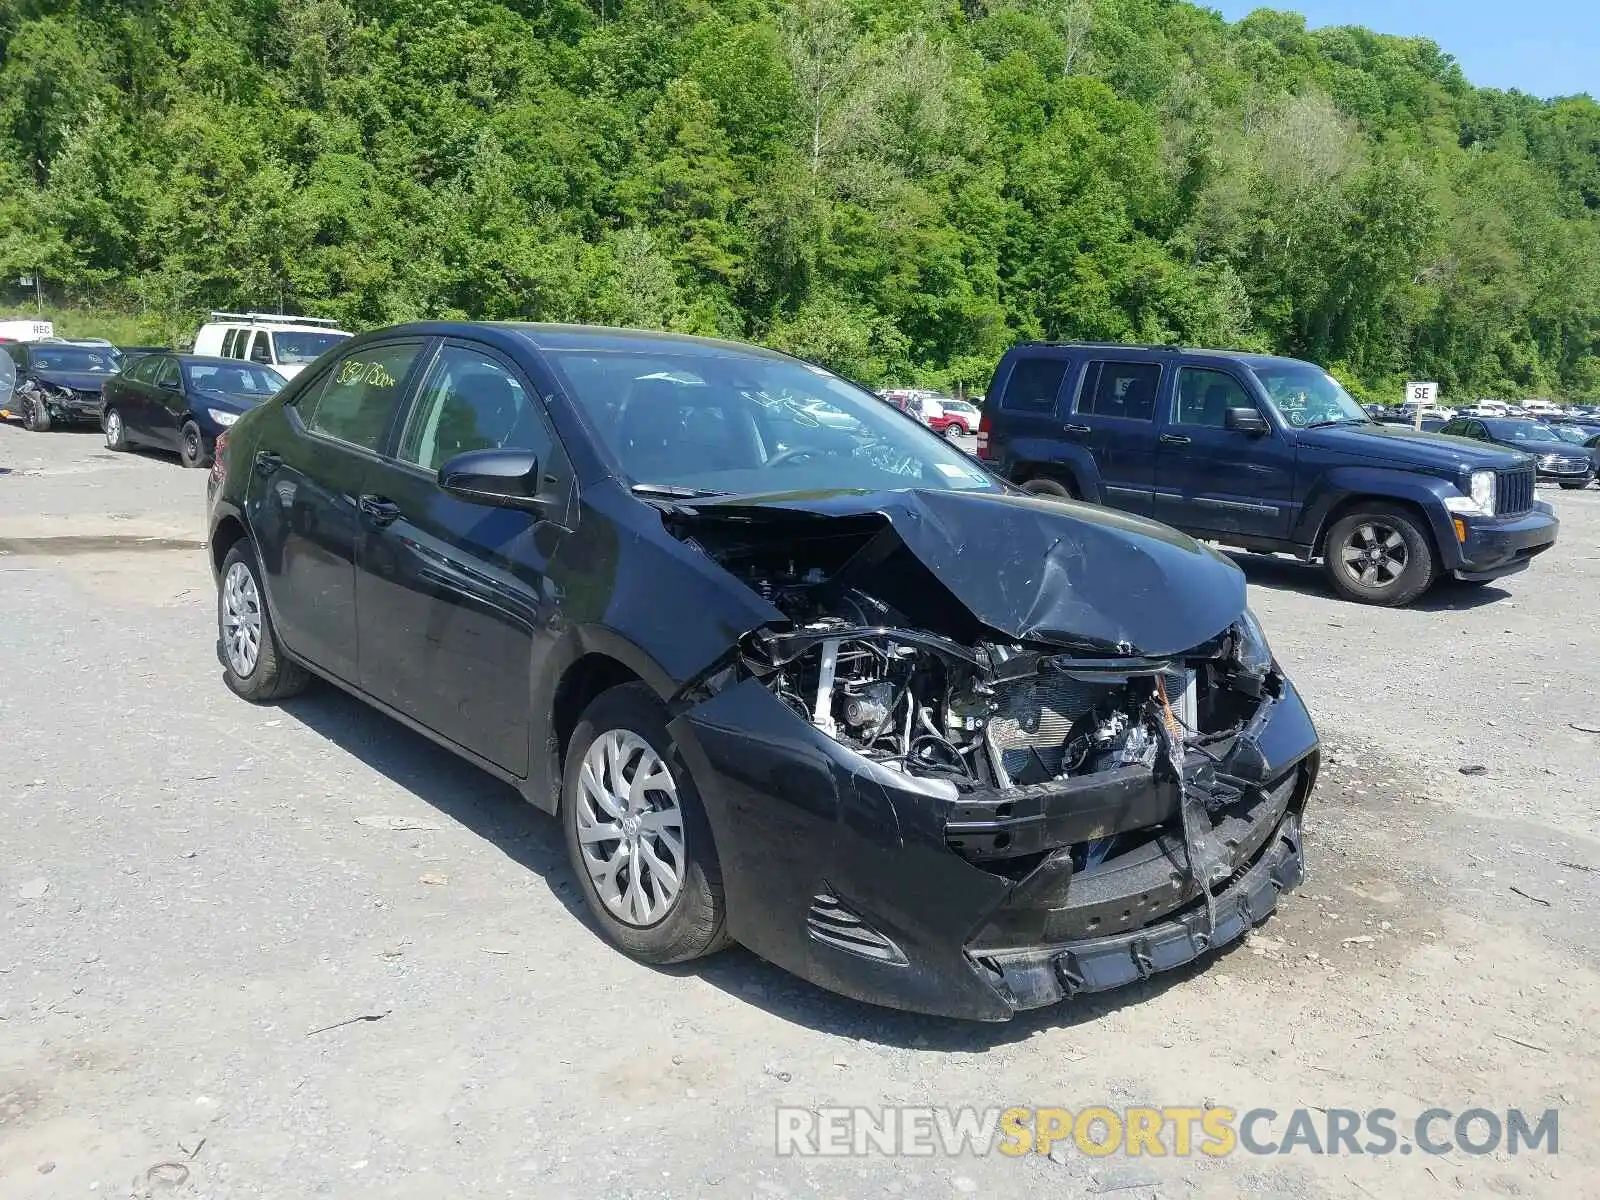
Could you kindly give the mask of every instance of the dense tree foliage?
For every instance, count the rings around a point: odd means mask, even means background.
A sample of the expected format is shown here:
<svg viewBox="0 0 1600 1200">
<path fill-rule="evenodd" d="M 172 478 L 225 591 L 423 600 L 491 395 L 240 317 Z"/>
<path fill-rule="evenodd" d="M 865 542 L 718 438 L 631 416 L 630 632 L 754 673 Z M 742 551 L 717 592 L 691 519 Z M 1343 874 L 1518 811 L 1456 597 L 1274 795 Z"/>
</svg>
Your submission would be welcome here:
<svg viewBox="0 0 1600 1200">
<path fill-rule="evenodd" d="M 429 315 L 627 323 L 758 339 L 816 358 L 860 378 L 981 384 L 1005 345 L 1021 337 L 1124 339 L 1265 348 L 1311 358 L 1384 395 L 1406 376 L 1438 378 L 1448 394 L 1600 394 L 1600 105 L 1475 89 L 1435 44 L 1344 27 L 1308 32 L 1300 16 L 1261 10 L 1238 22 L 1170 0 L 0 0 L 0 273 L 41 273 L 53 298 L 140 312 L 152 332 L 181 338 L 210 307 L 269 307 L 332 316 L 357 327 Z"/>
</svg>

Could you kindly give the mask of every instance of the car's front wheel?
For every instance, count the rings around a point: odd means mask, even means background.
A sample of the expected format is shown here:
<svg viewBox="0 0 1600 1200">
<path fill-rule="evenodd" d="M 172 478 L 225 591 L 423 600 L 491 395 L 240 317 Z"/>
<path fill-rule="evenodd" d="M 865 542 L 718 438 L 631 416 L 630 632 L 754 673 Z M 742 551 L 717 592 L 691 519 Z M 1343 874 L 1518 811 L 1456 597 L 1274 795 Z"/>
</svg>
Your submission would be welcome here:
<svg viewBox="0 0 1600 1200">
<path fill-rule="evenodd" d="M 191 468 L 202 468 L 210 465 L 210 455 L 201 431 L 196 423 L 192 420 L 185 423 L 180 433 L 180 455 L 183 466 Z"/>
<path fill-rule="evenodd" d="M 243 538 L 230 549 L 222 567 L 218 597 L 219 647 L 227 686 L 242 698 L 262 704 L 290 697 L 303 689 L 310 678 L 304 668 L 289 659 L 282 651 L 265 600 L 265 592 L 249 540 Z"/>
<path fill-rule="evenodd" d="M 36 396 L 24 397 L 22 412 L 24 429 L 34 432 L 44 432 L 50 430 L 51 422 L 48 411 L 42 399 Z"/>
<path fill-rule="evenodd" d="M 106 448 L 115 451 L 127 450 L 126 430 L 122 415 L 118 409 L 107 408 L 102 419 Z"/>
<path fill-rule="evenodd" d="M 1401 508 L 1385 505 L 1376 505 L 1344 515 L 1329 531 L 1324 550 L 1324 568 L 1334 589 L 1346 598 L 1365 603 L 1393 607 L 1411 603 L 1431 586 L 1438 574 L 1438 559 L 1426 530 L 1420 526 L 1418 519 Z"/>
<path fill-rule="evenodd" d="M 728 944 L 720 869 L 708 825 L 696 789 L 668 731 L 666 711 L 647 686 L 631 684 L 605 691 L 586 708 L 571 738 L 564 766 L 562 817 L 569 855 L 590 911 L 608 939 L 633 958 L 656 964 L 677 963 L 712 953 Z"/>
</svg>

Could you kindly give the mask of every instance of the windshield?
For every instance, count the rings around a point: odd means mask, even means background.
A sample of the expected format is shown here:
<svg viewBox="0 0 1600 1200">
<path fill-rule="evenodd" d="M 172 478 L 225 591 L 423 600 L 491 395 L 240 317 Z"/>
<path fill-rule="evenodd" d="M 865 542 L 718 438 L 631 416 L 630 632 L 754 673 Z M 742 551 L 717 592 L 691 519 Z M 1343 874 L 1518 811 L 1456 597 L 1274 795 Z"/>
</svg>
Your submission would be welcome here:
<svg viewBox="0 0 1600 1200">
<path fill-rule="evenodd" d="M 547 355 L 564 380 L 567 390 L 616 457 L 630 483 L 693 493 L 750 494 L 834 489 L 895 490 L 915 488 L 995 492 L 1001 487 L 986 471 L 935 434 L 825 370 L 794 361 L 729 351 L 714 355 L 663 346 L 659 349 L 549 351 Z"/>
<path fill-rule="evenodd" d="M 270 368 L 248 363 L 233 363 L 217 364 L 184 364 L 183 370 L 190 388 L 264 398 L 275 394 L 288 380 Z"/>
<path fill-rule="evenodd" d="M 1508 419 L 1510 420 L 1491 420 L 1484 423 L 1491 436 L 1497 441 L 1524 443 L 1543 443 L 1564 444 L 1551 427 L 1532 420 Z"/>
<path fill-rule="evenodd" d="M 38 370 L 75 372 L 116 373 L 120 355 L 113 349 L 101 350 L 75 346 L 35 346 L 30 349 L 29 357 L 31 369 Z"/>
<path fill-rule="evenodd" d="M 1582 445 L 1587 439 L 1585 432 L 1580 428 L 1568 426 L 1552 427 L 1552 431 L 1561 440 L 1570 444 Z"/>
<path fill-rule="evenodd" d="M 1273 405 L 1285 422 L 1297 429 L 1348 421 L 1366 425 L 1370 419 L 1357 401 L 1330 375 L 1313 365 L 1285 360 L 1265 365 L 1253 365 L 1252 370 L 1267 392 Z"/>
<path fill-rule="evenodd" d="M 326 350 L 351 336 L 347 333 L 279 330 L 273 333 L 278 363 L 301 364 L 310 362 Z"/>
</svg>

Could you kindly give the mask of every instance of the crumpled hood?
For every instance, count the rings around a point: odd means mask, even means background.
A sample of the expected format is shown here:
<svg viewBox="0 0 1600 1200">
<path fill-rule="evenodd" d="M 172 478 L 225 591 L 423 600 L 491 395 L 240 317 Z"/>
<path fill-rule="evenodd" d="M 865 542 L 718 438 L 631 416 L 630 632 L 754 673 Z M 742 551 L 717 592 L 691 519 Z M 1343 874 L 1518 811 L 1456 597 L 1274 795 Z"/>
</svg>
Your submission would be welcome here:
<svg viewBox="0 0 1600 1200">
<path fill-rule="evenodd" d="M 761 520 L 760 514 L 812 514 L 819 517 L 882 516 L 904 544 L 981 623 L 1012 639 L 1108 653 L 1157 657 L 1189 651 L 1216 636 L 1240 617 L 1245 607 L 1245 578 L 1227 558 L 1167 526 L 1104 508 L 1010 494 L 923 490 L 886 492 L 815 492 L 692 502 L 703 514 Z"/>
<path fill-rule="evenodd" d="M 1463 469 L 1504 469 L 1525 463 L 1525 457 L 1513 450 L 1479 441 L 1405 427 L 1374 423 L 1367 425 L 1348 425 L 1296 431 L 1296 439 L 1302 445 L 1380 460 L 1388 464 L 1421 468 L 1437 474 L 1456 475 Z"/>
<path fill-rule="evenodd" d="M 32 376 L 40 381 L 59 388 L 63 387 L 78 391 L 100 392 L 106 381 L 112 377 L 112 373 L 56 370 L 45 369 L 31 372 Z"/>
</svg>

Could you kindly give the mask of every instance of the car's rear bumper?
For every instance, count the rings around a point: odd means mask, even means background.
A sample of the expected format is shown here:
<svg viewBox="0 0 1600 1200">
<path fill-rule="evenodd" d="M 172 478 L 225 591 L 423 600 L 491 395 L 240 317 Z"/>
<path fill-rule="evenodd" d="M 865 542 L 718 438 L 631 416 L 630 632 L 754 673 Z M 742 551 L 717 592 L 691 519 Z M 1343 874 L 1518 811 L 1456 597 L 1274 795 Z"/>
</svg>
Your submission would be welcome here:
<svg viewBox="0 0 1600 1200">
<path fill-rule="evenodd" d="M 1183 964 L 1238 936 L 1273 910 L 1278 893 L 1300 881 L 1299 819 L 1317 773 L 1317 738 L 1298 696 L 1288 683 L 1254 734 L 1219 750 L 1222 772 L 1254 780 L 1238 799 L 1201 818 L 1210 837 L 1197 856 L 1199 875 L 1211 882 L 1215 927 L 1189 865 L 1175 781 L 1108 783 L 1103 789 L 1037 784 L 1012 804 L 944 799 L 912 778 L 871 763 L 823 735 L 754 681 L 747 680 L 680 714 L 671 726 L 707 810 L 722 872 L 731 935 L 759 955 L 823 987 L 870 1003 L 965 1019 L 1006 1020 L 1016 1012 Z M 996 830 L 1016 842 L 1030 836 L 1041 844 L 1027 859 L 992 860 L 956 847 Z M 1109 829 L 1137 833 L 1098 865 L 1083 863 L 1080 847 Z M 1215 781 L 1186 770 L 1190 797 L 1216 798 Z"/>
<path fill-rule="evenodd" d="M 1500 519 L 1462 518 L 1467 534 L 1465 540 L 1460 543 L 1461 561 L 1453 572 L 1457 578 L 1470 581 L 1494 579 L 1525 569 L 1534 557 L 1550 548 L 1556 542 L 1560 523 L 1549 505 L 1539 500 L 1530 511 L 1517 517 Z"/>
</svg>

